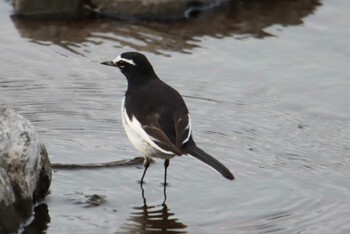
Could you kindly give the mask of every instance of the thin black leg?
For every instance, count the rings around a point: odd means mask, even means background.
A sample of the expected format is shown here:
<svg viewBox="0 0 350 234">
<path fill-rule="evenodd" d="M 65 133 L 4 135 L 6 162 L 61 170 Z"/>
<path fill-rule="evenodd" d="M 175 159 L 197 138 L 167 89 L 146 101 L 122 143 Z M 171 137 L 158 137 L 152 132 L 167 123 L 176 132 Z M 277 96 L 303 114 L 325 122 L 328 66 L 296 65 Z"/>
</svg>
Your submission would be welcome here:
<svg viewBox="0 0 350 234">
<path fill-rule="evenodd" d="M 164 186 L 168 185 L 167 184 L 167 169 L 169 165 L 169 159 L 165 159 L 164 164 L 164 170 L 165 168 L 164 177 Z"/>
<path fill-rule="evenodd" d="M 166 186 L 164 183 L 163 191 L 164 199 L 162 205 L 165 205 L 166 203 L 167 197 L 166 190 Z"/>
<path fill-rule="evenodd" d="M 167 169 L 169 165 L 169 159 L 166 159 L 164 163 L 165 172 L 164 173 L 164 182 L 163 186 L 164 186 L 163 188 L 164 200 L 162 204 L 162 205 L 166 205 L 165 204 L 167 197 L 166 193 L 167 181 L 166 183 L 167 179 Z"/>
<path fill-rule="evenodd" d="M 146 200 L 144 192 L 143 184 L 141 183 L 140 182 L 141 194 L 143 199 L 144 207 L 147 207 L 146 202 Z"/>
<path fill-rule="evenodd" d="M 140 183 L 142 186 L 144 178 L 147 170 L 150 164 L 150 160 L 149 162 L 148 158 L 145 158 L 144 163 L 144 170 Z"/>
</svg>

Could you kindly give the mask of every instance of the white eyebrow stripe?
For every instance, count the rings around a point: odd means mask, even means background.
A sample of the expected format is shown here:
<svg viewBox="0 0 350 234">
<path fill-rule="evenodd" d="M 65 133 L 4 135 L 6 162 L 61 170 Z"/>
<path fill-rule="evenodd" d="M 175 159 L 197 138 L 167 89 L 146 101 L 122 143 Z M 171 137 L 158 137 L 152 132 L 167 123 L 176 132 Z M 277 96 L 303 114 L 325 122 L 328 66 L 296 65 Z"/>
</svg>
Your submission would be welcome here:
<svg viewBox="0 0 350 234">
<path fill-rule="evenodd" d="M 123 61 L 132 65 L 136 66 L 136 65 L 133 60 L 129 59 L 122 58 L 120 55 L 118 56 L 114 59 L 112 60 L 114 64 L 116 64 L 120 61 Z"/>
</svg>

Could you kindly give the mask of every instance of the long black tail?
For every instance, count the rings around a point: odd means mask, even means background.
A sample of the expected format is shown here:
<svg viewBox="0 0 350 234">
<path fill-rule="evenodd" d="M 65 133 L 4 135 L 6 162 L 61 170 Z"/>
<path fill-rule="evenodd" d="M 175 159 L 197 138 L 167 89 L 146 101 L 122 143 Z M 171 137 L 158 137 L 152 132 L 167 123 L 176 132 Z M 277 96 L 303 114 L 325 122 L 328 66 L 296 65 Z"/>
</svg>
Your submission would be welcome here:
<svg viewBox="0 0 350 234">
<path fill-rule="evenodd" d="M 195 158 L 203 162 L 221 174 L 226 178 L 230 180 L 233 180 L 234 178 L 233 174 L 221 163 L 217 160 L 208 154 L 206 153 L 195 145 L 190 146 L 192 147 L 187 148 L 188 154 L 189 154 Z"/>
</svg>

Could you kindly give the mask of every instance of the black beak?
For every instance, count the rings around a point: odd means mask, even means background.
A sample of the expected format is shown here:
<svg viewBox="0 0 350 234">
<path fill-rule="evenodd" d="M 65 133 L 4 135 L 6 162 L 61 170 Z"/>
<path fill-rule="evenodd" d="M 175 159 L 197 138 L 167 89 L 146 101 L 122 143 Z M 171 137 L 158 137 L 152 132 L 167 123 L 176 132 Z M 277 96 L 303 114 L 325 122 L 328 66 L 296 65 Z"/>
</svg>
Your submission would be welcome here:
<svg viewBox="0 0 350 234">
<path fill-rule="evenodd" d="M 106 62 L 101 62 L 101 64 L 109 66 L 117 66 L 117 64 L 116 64 L 112 61 L 104 61 Z"/>
</svg>

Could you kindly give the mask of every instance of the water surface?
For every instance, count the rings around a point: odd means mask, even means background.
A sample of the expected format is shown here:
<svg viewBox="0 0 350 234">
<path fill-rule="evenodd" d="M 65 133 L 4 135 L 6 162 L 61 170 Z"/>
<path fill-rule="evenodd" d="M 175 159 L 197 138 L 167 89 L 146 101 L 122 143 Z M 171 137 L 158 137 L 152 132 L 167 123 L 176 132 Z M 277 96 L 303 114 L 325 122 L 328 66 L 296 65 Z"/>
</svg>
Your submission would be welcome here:
<svg viewBox="0 0 350 234">
<path fill-rule="evenodd" d="M 53 162 L 68 163 L 103 162 L 140 156 L 127 140 L 121 124 L 120 105 L 126 86 L 126 80 L 117 70 L 99 65 L 100 61 L 113 58 L 124 51 L 137 50 L 146 54 L 162 79 L 180 91 L 190 109 L 195 139 L 199 145 L 230 168 L 236 177 L 235 182 L 228 181 L 189 157 L 176 158 L 170 162 L 166 205 L 163 207 L 163 162 L 157 160 L 148 170 L 144 192 L 137 183 L 143 168 L 131 167 L 89 170 L 56 171 L 53 176 L 51 193 L 46 200 L 47 207 L 41 207 L 44 215 L 37 219 L 45 222 L 32 226 L 32 230 L 45 230 L 49 233 L 134 233 L 148 230 L 177 233 L 350 233 L 350 170 L 350 118 L 349 21 L 350 4 L 347 0 L 326 1 L 267 1 L 263 4 L 256 1 L 249 1 L 186 21 L 169 24 L 155 23 L 131 23 L 105 20 L 84 20 L 77 22 L 31 22 L 10 17 L 11 8 L 8 2 L 0 2 L 1 29 L 0 34 L 0 101 L 7 104 L 32 121 L 46 146 Z M 104 195 L 107 202 L 97 207 L 86 207 L 87 196 L 92 194 Z"/>
</svg>

